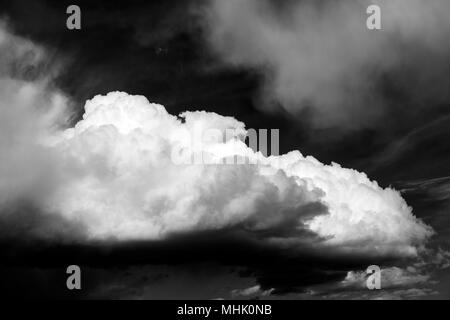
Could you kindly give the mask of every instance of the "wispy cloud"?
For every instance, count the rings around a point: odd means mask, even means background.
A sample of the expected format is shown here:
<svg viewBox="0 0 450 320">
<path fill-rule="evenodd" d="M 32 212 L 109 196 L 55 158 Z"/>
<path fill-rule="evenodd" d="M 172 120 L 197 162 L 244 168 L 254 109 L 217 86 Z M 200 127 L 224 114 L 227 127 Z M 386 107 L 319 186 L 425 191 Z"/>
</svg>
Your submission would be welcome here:
<svg viewBox="0 0 450 320">
<path fill-rule="evenodd" d="M 448 69 L 442 68 L 450 50 L 446 40 L 450 27 L 446 14 L 450 9 L 449 1 L 437 0 L 432 3 L 416 0 L 369 1 L 365 0 L 323 1 L 288 1 L 281 3 L 274 1 L 243 0 L 220 1 L 212 1 L 202 12 L 205 23 L 205 32 L 213 52 L 228 66 L 255 70 L 263 75 L 265 80 L 258 103 L 263 109 L 274 110 L 280 107 L 294 115 L 308 116 L 307 110 L 311 111 L 313 123 L 319 128 L 338 127 L 344 130 L 376 126 L 384 115 L 390 116 L 399 107 L 394 97 L 403 96 L 402 104 L 419 111 L 444 101 L 449 97 L 446 87 L 449 81 Z M 382 31 L 369 31 L 366 27 L 366 9 L 371 4 L 380 4 L 382 12 Z"/>
</svg>

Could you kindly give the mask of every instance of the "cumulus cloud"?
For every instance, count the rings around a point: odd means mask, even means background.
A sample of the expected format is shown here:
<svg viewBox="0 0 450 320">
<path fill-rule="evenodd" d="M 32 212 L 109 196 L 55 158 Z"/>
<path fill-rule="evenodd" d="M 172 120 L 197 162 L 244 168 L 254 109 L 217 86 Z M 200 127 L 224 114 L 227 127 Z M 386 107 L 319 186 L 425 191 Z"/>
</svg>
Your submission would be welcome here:
<svg viewBox="0 0 450 320">
<path fill-rule="evenodd" d="M 312 111 L 313 121 L 318 128 L 339 126 L 344 129 L 374 126 L 383 114 L 391 111 L 394 95 L 404 96 L 403 102 L 419 110 L 441 102 L 447 97 L 448 69 L 442 68 L 450 50 L 446 40 L 450 27 L 447 13 L 450 9 L 450 3 L 445 0 L 437 0 L 432 3 L 419 0 L 385 0 L 370 1 L 366 0 L 322 1 L 304 0 L 300 1 L 238 0 L 224 1 L 214 0 L 201 13 L 205 23 L 205 35 L 212 49 L 225 64 L 236 67 L 253 69 L 263 74 L 265 80 L 261 92 L 261 101 L 257 104 L 269 109 L 281 107 L 293 115 L 298 115 L 307 109 Z M 372 4 L 380 5 L 382 12 L 382 31 L 369 31 L 366 27 L 366 8 Z"/>
<path fill-rule="evenodd" d="M 199 126 L 203 129 L 214 128 L 223 132 L 231 128 L 237 133 L 245 131 L 242 123 L 232 118 L 204 112 L 185 112 L 181 119 L 171 115 L 161 105 L 149 103 L 146 98 L 113 91 L 105 96 L 98 95 L 86 103 L 84 116 L 75 126 L 40 140 L 40 145 L 58 156 L 59 166 L 66 174 L 56 190 L 45 199 L 44 211 L 60 213 L 64 219 L 84 224 L 90 240 L 103 240 L 113 238 L 121 240 L 164 239 L 173 233 L 223 229 L 231 227 L 240 227 L 251 232 L 270 231 L 288 223 L 286 234 L 273 236 L 268 240 L 285 244 L 299 241 L 294 231 L 308 230 L 323 238 L 322 244 L 344 250 L 380 254 L 416 255 L 417 249 L 433 231 L 415 218 L 399 193 L 391 189 L 382 189 L 363 174 L 336 164 L 324 165 L 312 157 L 304 157 L 299 151 L 280 156 L 265 157 L 254 152 L 236 137 L 225 141 L 203 141 L 200 150 L 221 158 L 229 154 L 229 149 L 239 155 L 258 160 L 258 164 L 228 165 L 175 165 L 172 157 L 174 148 L 192 149 L 190 138 Z"/>
<path fill-rule="evenodd" d="M 82 230 L 82 236 L 85 241 L 165 240 L 175 233 L 187 233 L 234 228 L 256 235 L 263 241 L 279 246 L 301 247 L 311 241 L 305 234 L 314 235 L 315 248 L 328 248 L 339 252 L 384 255 L 415 256 L 433 231 L 416 218 L 398 192 L 390 188 L 384 189 L 364 174 L 335 164 L 326 165 L 297 151 L 280 156 L 265 157 L 249 148 L 238 138 L 246 133 L 245 125 L 234 118 L 206 112 L 185 112 L 177 117 L 168 113 L 162 105 L 151 103 L 144 97 L 117 92 L 97 96 L 86 102 L 83 118 L 73 127 L 60 128 L 67 116 L 67 99 L 51 86 L 51 76 L 35 76 L 30 79 L 22 79 L 10 72 L 10 65 L 24 62 L 22 56 L 14 54 L 12 59 L 6 57 L 1 80 L 5 85 L 0 88 L 1 135 L 0 204 L 3 225 L 15 220 L 10 220 L 12 204 L 27 201 L 45 215 L 44 222 L 54 218 Z M 176 164 L 173 157 L 178 151 L 205 154 L 216 160 L 232 155 L 241 156 L 257 164 L 226 165 L 222 164 Z M 3 31 L 1 41 L 6 47 L 35 52 L 38 47 Z M 235 133 L 222 141 L 214 139 L 197 142 L 195 132 L 213 129 L 225 136 L 230 128 Z M 54 226 L 40 231 L 39 236 L 70 238 L 76 235 Z"/>
<path fill-rule="evenodd" d="M 435 279 L 436 275 L 434 272 L 436 269 L 432 262 L 428 263 L 415 263 L 412 265 L 403 267 L 389 266 L 381 268 L 381 288 L 378 290 L 367 290 L 367 282 L 369 275 L 365 270 L 359 271 L 349 271 L 343 280 L 335 283 L 328 283 L 323 286 L 317 285 L 307 292 L 311 297 L 330 299 L 348 299 L 379 300 L 390 299 L 388 300 L 411 299 L 415 299 L 427 296 L 438 294 L 435 287 L 437 283 Z M 429 252 L 431 258 L 435 253 Z"/>
<path fill-rule="evenodd" d="M 411 286 L 427 283 L 430 279 L 430 275 L 421 273 L 422 270 L 418 270 L 413 267 L 409 267 L 406 269 L 395 267 L 390 267 L 381 270 L 381 288 L 386 289 L 398 287 Z M 360 272 L 350 271 L 342 282 L 343 287 L 366 288 L 367 273 L 362 271 Z"/>
<path fill-rule="evenodd" d="M 330 295 L 336 298 L 380 299 L 408 299 L 419 298 L 426 295 L 431 295 L 438 294 L 439 274 L 441 270 L 446 268 L 448 252 L 439 248 L 434 249 L 428 249 L 423 252 L 413 264 L 399 267 L 395 266 L 386 266 L 381 268 L 381 290 L 375 290 L 368 292 L 367 287 L 367 282 L 369 275 L 365 270 L 359 271 L 349 271 L 344 279 L 335 285 L 331 290 L 337 292 Z"/>
<path fill-rule="evenodd" d="M 233 299 L 240 298 L 254 299 L 259 298 L 270 296 L 274 289 L 264 290 L 262 289 L 260 285 L 256 285 L 251 287 L 243 289 L 235 289 L 231 291 L 231 296 Z"/>
</svg>

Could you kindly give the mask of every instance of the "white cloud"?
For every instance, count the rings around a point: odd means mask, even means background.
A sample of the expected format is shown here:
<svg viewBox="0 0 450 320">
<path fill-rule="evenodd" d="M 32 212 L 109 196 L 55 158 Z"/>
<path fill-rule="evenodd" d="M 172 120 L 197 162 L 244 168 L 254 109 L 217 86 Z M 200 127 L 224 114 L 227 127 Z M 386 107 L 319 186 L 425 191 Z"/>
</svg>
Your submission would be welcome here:
<svg viewBox="0 0 450 320">
<path fill-rule="evenodd" d="M 259 159 L 259 165 L 175 165 L 171 158 L 173 148 L 192 148 L 188 136 L 192 136 L 194 128 L 217 128 L 223 132 L 228 128 L 243 130 L 243 124 L 231 118 L 204 112 L 184 112 L 184 122 L 167 113 L 163 106 L 149 103 L 144 97 L 114 91 L 105 96 L 97 96 L 87 102 L 83 119 L 74 128 L 68 129 L 52 140 L 48 146 L 59 154 L 67 172 L 77 172 L 59 188 L 48 202 L 47 210 L 59 212 L 67 219 L 84 222 L 91 239 L 159 239 L 167 237 L 171 232 L 217 229 L 241 225 L 252 231 L 272 229 L 294 217 L 292 229 L 305 226 L 325 239 L 323 245 L 354 251 L 377 254 L 394 253 L 405 255 L 416 255 L 416 249 L 431 233 L 431 229 L 415 218 L 399 193 L 391 189 L 382 189 L 363 174 L 337 165 L 324 165 L 312 157 L 304 157 L 297 151 L 283 156 L 266 158 L 254 152 L 238 140 L 202 143 L 203 150 L 223 157 L 231 148 L 238 154 Z M 322 203 L 329 212 L 317 212 L 312 215 L 305 208 L 312 203 Z"/>
<path fill-rule="evenodd" d="M 432 233 L 431 229 L 413 216 L 410 208 L 395 190 L 381 188 L 364 174 L 335 164 L 325 165 L 312 157 L 306 157 L 297 151 L 278 157 L 267 158 L 255 153 L 238 140 L 231 139 L 225 143 L 210 141 L 201 145 L 202 150 L 220 158 L 232 152 L 258 160 L 258 165 L 175 165 L 172 160 L 173 149 L 191 149 L 190 138 L 196 129 L 214 128 L 223 132 L 227 129 L 234 129 L 237 134 L 245 132 L 244 124 L 233 118 L 206 112 L 184 112 L 182 120 L 168 113 L 162 105 L 149 103 L 145 97 L 116 92 L 97 96 L 86 102 L 84 117 L 72 128 L 61 130 L 58 125 L 67 117 L 67 99 L 51 87 L 51 77 L 39 74 L 31 79 L 23 79 L 10 72 L 10 65 L 23 63 L 23 59 L 2 59 L 0 99 L 0 144 L 1 152 L 0 171 L 0 208 L 5 209 L 20 201 L 30 201 L 49 216 L 56 216 L 73 225 L 82 225 L 85 231 L 86 240 L 159 240 L 167 238 L 174 232 L 196 232 L 202 230 L 218 230 L 233 227 L 252 232 L 290 229 L 284 234 L 266 236 L 265 240 L 278 244 L 302 247 L 304 239 L 294 231 L 308 230 L 324 238 L 315 248 L 330 248 L 339 252 L 361 253 L 371 255 L 395 254 L 401 256 L 414 256 Z M 2 44 L 9 48 L 12 39 L 17 43 L 29 43 L 2 30 Z M 68 239 L 77 236 L 53 229 L 46 236 L 56 235 Z M 39 47 L 31 45 L 32 52 Z"/>
<path fill-rule="evenodd" d="M 422 284 L 426 284 L 430 279 L 430 275 L 422 273 L 423 270 L 418 270 L 412 267 L 408 267 L 407 269 L 403 269 L 396 267 L 390 267 L 381 270 L 381 289 L 386 289 L 400 287 L 410 287 L 416 285 Z M 347 273 L 346 278 L 342 282 L 343 287 L 366 288 L 366 281 L 368 275 L 363 271 L 357 272 L 351 271 Z"/>
<path fill-rule="evenodd" d="M 251 287 L 243 289 L 235 289 L 231 291 L 231 297 L 234 299 L 241 297 L 246 298 L 257 298 L 270 296 L 273 291 L 273 289 L 263 290 L 260 285 L 256 285 Z"/>
<path fill-rule="evenodd" d="M 67 171 L 75 170 L 79 173 L 57 191 L 49 204 L 49 210 L 61 212 L 67 219 L 80 219 L 85 222 L 91 238 L 104 239 L 112 236 L 121 239 L 160 239 L 166 237 L 170 232 L 219 229 L 244 223 L 251 229 L 264 229 L 277 225 L 290 211 L 301 210 L 301 206 L 319 200 L 319 190 L 307 190 L 297 184 L 294 178 L 289 178 L 282 172 L 264 173 L 261 168 L 250 165 L 235 166 L 217 165 L 175 165 L 171 159 L 172 148 L 181 145 L 186 148 L 191 147 L 185 138 L 198 126 L 215 126 L 222 129 L 241 126 L 240 122 L 214 114 L 202 113 L 186 113 L 184 123 L 168 113 L 162 106 L 149 103 L 144 97 L 115 92 L 104 96 L 98 96 L 87 102 L 84 118 L 75 127 L 64 132 L 48 146 L 57 150 L 68 166 Z"/>
</svg>

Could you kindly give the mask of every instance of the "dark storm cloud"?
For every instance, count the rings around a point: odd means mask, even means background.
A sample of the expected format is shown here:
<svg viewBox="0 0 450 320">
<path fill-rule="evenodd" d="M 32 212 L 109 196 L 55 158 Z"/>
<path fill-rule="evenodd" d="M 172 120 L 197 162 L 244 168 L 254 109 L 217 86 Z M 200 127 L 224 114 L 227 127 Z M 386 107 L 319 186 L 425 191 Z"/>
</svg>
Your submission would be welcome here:
<svg viewBox="0 0 450 320">
<path fill-rule="evenodd" d="M 153 282 L 182 273 L 182 280 L 189 282 L 196 278 L 195 273 L 185 271 L 191 269 L 203 269 L 210 274 L 214 270 L 222 269 L 218 276 L 227 274 L 235 278 L 243 278 L 236 285 L 246 283 L 250 286 L 249 279 L 258 284 L 265 290 L 275 289 L 272 294 L 277 295 L 289 292 L 302 292 L 312 285 L 340 281 L 345 278 L 347 270 L 363 268 L 374 261 L 385 262 L 390 259 L 368 259 L 356 257 L 337 257 L 331 252 L 319 252 L 306 248 L 301 253 L 291 248 L 282 249 L 266 244 L 253 235 L 237 230 L 223 230 L 173 236 L 163 241 L 144 241 L 124 242 L 115 244 L 98 242 L 89 244 L 58 244 L 37 239 L 32 242 L 22 239 L 15 239 L 14 243 L 2 241 L 0 245 L 1 262 L 2 270 L 13 272 L 14 268 L 32 268 L 22 278 L 30 283 L 28 290 L 30 295 L 38 295 L 42 287 L 41 278 L 45 276 L 60 279 L 58 284 L 53 285 L 63 291 L 65 287 L 64 279 L 66 266 L 74 264 L 79 265 L 85 273 L 86 281 L 83 287 L 82 296 L 110 298 L 130 297 L 142 291 L 143 299 L 147 290 L 150 295 L 159 296 L 152 289 Z M 219 285 L 220 290 L 224 290 L 230 285 L 224 282 Z M 183 293 L 173 290 L 174 297 L 179 297 Z M 8 286 L 7 282 L 2 284 L 2 289 Z M 167 272 L 154 273 L 159 269 Z M 15 293 L 11 285 L 10 294 Z M 228 287 L 229 292 L 236 288 Z"/>
<path fill-rule="evenodd" d="M 46 239 L 50 241 L 55 241 L 63 243 L 67 243 L 79 241 L 85 237 L 84 229 L 82 225 L 78 225 L 71 222 L 56 214 L 45 212 L 32 204 L 26 204 L 28 200 L 24 199 L 21 201 L 7 204 L 7 208 L 3 205 L 0 209 L 0 241 L 3 243 L 11 242 L 26 243 L 31 243 L 39 239 Z M 72 235 L 69 237 L 66 235 Z"/>
</svg>

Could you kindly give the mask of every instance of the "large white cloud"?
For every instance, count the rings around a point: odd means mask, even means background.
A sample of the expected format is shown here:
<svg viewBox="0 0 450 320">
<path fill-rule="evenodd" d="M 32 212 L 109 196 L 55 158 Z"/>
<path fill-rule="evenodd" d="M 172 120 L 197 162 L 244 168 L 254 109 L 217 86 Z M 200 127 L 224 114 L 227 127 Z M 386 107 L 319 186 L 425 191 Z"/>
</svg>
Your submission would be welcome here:
<svg viewBox="0 0 450 320">
<path fill-rule="evenodd" d="M 244 223 L 251 229 L 264 229 L 276 225 L 290 212 L 297 211 L 301 214 L 301 206 L 319 200 L 319 190 L 308 190 L 282 172 L 263 173 L 260 167 L 252 165 L 179 165 L 172 162 L 172 150 L 180 145 L 190 149 L 189 137 L 197 126 L 220 128 L 242 127 L 238 121 L 210 113 L 184 113 L 185 123 L 170 114 L 160 105 L 150 103 L 143 96 L 132 96 L 125 93 L 114 92 L 104 96 L 98 96 L 87 102 L 84 118 L 74 128 L 66 130 L 48 146 L 58 151 L 68 167 L 65 171 L 77 171 L 77 175 L 68 180 L 66 185 L 60 188 L 49 203 L 49 210 L 60 212 L 69 219 L 80 219 L 85 222 L 91 237 L 99 239 L 114 237 L 121 239 L 162 239 L 171 232 L 225 228 Z"/>
<path fill-rule="evenodd" d="M 60 212 L 67 220 L 85 223 L 90 239 L 162 239 L 177 231 L 184 232 L 242 226 L 251 231 L 270 230 L 290 220 L 292 229 L 304 227 L 324 238 L 322 244 L 344 250 L 378 254 L 416 255 L 416 250 L 431 233 L 430 229 L 412 215 L 411 210 L 396 190 L 381 188 L 362 173 L 349 169 L 345 169 L 336 164 L 324 165 L 312 157 L 305 157 L 298 151 L 278 157 L 266 157 L 254 152 L 238 139 L 223 141 L 205 140 L 195 148 L 222 157 L 231 152 L 258 160 L 258 164 L 226 165 L 189 164 L 181 165 L 173 162 L 173 150 L 194 148 L 190 138 L 195 137 L 195 130 L 212 128 L 220 130 L 235 129 L 239 134 L 244 131 L 243 124 L 232 118 L 204 112 L 187 112 L 183 114 L 183 120 L 169 114 L 162 105 L 149 103 L 145 97 L 129 95 L 121 92 L 113 92 L 103 96 L 99 95 L 86 103 L 83 119 L 75 126 L 45 141 L 47 148 L 56 151 L 65 167 L 62 171 L 71 173 L 47 201 L 47 211 Z M 311 213 L 307 206 L 320 203 L 327 209 Z M 300 239 L 289 237 L 292 242 Z"/>
<path fill-rule="evenodd" d="M 15 54 L 2 55 L 0 97 L 0 212 L 3 224 L 8 222 L 4 215 L 11 214 L 10 208 L 20 202 L 29 201 L 47 216 L 44 222 L 57 218 L 82 228 L 84 240 L 162 240 L 177 232 L 196 232 L 200 230 L 221 230 L 227 228 L 239 228 L 250 233 L 257 233 L 263 241 L 300 248 L 305 245 L 304 230 L 321 237 L 314 247 L 377 255 L 391 254 L 414 256 L 433 231 L 415 217 L 398 192 L 380 187 L 363 174 L 336 164 L 324 165 L 312 157 L 306 157 L 297 151 L 278 157 L 266 157 L 254 152 L 236 137 L 245 134 L 245 125 L 233 118 L 206 112 L 185 112 L 179 117 L 169 114 L 163 106 L 150 103 L 145 97 L 116 92 L 97 96 L 86 102 L 83 118 L 73 128 L 59 129 L 68 115 L 66 97 L 51 87 L 51 76 L 38 73 L 30 79 L 21 67 L 16 74 L 10 66 L 39 66 L 41 48 L 0 28 L 0 44 Z M 208 154 L 215 159 L 235 154 L 257 160 L 257 164 L 228 165 L 220 164 L 176 164 L 173 157 L 177 151 L 191 151 Z M 224 141 L 210 139 L 199 143 L 196 133 L 214 129 L 225 134 L 228 129 L 233 129 L 236 135 Z M 46 237 L 58 236 L 69 239 L 75 236 L 53 226 L 37 233 Z M 28 52 L 24 57 L 17 52 Z"/>
</svg>

